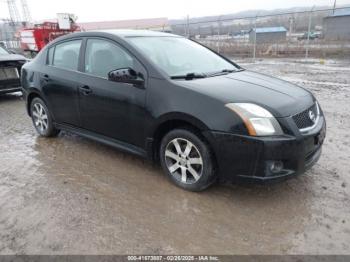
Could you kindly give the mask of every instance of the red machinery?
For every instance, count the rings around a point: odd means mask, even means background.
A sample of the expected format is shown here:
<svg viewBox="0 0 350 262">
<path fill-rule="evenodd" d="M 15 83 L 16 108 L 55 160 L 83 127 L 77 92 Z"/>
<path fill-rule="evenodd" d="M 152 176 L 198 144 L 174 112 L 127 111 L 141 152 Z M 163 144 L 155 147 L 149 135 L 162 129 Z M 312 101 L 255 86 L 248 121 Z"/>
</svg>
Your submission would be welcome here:
<svg viewBox="0 0 350 262">
<path fill-rule="evenodd" d="M 32 27 L 22 29 L 19 33 L 20 33 L 21 48 L 25 51 L 28 51 L 34 54 L 38 52 L 47 44 L 53 40 L 60 36 L 79 31 L 81 31 L 79 27 L 69 15 L 68 17 L 68 21 L 60 21 L 60 19 L 56 22 L 45 22 L 41 24 L 37 24 Z"/>
</svg>

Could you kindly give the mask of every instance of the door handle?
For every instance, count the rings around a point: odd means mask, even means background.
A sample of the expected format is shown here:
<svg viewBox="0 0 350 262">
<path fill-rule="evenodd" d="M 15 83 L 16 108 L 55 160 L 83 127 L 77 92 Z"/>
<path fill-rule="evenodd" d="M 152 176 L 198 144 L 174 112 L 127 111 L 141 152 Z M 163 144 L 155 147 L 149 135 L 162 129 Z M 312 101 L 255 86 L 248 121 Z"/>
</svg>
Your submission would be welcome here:
<svg viewBox="0 0 350 262">
<path fill-rule="evenodd" d="M 92 92 L 92 90 L 89 86 L 85 85 L 80 87 L 79 86 L 79 90 L 82 94 L 87 95 L 91 94 Z"/>
<path fill-rule="evenodd" d="M 43 76 L 44 81 L 49 81 L 50 79 L 49 75 L 45 74 Z"/>
</svg>

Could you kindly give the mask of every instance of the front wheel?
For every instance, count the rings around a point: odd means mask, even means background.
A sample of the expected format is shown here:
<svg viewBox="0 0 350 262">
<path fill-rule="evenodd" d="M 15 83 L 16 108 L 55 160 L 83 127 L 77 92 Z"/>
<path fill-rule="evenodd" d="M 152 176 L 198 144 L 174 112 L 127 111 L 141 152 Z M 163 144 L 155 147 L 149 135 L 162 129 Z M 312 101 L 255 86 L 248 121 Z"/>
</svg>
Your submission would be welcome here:
<svg viewBox="0 0 350 262">
<path fill-rule="evenodd" d="M 174 183 L 181 188 L 192 191 L 201 191 L 205 189 L 215 181 L 216 175 L 213 155 L 207 142 L 197 133 L 189 129 L 175 129 L 166 134 L 162 140 L 160 150 L 160 160 L 162 168 L 171 180 Z"/>
<path fill-rule="evenodd" d="M 40 136 L 48 137 L 52 137 L 57 135 L 60 132 L 54 127 L 52 118 L 50 113 L 44 101 L 40 98 L 34 98 L 32 102 L 31 103 L 30 110 L 32 121 L 36 130 Z"/>
</svg>

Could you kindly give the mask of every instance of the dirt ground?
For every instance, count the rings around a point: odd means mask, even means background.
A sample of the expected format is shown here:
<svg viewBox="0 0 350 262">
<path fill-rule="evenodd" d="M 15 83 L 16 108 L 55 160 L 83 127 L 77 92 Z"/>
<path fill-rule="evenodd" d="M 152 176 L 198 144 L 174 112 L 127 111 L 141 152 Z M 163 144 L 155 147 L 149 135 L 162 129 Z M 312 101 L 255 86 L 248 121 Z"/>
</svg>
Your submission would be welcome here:
<svg viewBox="0 0 350 262">
<path fill-rule="evenodd" d="M 264 60 L 253 63 L 242 61 L 241 65 L 246 68 L 280 77 L 310 89 L 319 100 L 327 119 L 328 131 L 321 158 L 318 164 L 304 175 L 282 183 L 268 186 L 226 185 L 215 185 L 203 193 L 186 192 L 172 185 L 162 173 L 160 169 L 135 156 L 122 153 L 114 149 L 68 133 L 61 133 L 58 138 L 46 139 L 37 136 L 25 112 L 23 99 L 17 94 L 0 96 L 0 254 L 200 254 L 350 254 L 350 82 L 350 63 L 345 61 L 325 61 L 324 65 L 315 60 L 311 63 L 303 63 L 292 60 Z"/>
</svg>

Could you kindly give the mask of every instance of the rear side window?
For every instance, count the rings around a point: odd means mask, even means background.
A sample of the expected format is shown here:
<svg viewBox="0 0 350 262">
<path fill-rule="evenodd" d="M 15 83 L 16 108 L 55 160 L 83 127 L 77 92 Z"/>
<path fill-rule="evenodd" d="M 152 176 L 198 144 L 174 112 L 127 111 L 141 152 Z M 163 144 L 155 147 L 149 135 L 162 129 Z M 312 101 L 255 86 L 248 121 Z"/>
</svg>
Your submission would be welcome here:
<svg viewBox="0 0 350 262">
<path fill-rule="evenodd" d="M 56 45 L 55 48 L 53 55 L 52 64 L 53 65 L 60 68 L 71 70 L 78 70 L 78 65 L 80 48 L 81 46 L 82 40 L 73 40 L 71 41 L 65 42 L 61 44 Z M 50 54 L 51 48 L 49 51 L 49 62 L 50 60 Z"/>
<path fill-rule="evenodd" d="M 125 51 L 118 45 L 105 40 L 97 39 L 88 39 L 87 44 L 85 59 L 85 72 L 92 75 L 104 78 L 107 78 L 108 73 L 113 70 L 118 69 L 130 67 L 130 68 L 134 68 L 134 59 Z"/>
</svg>

